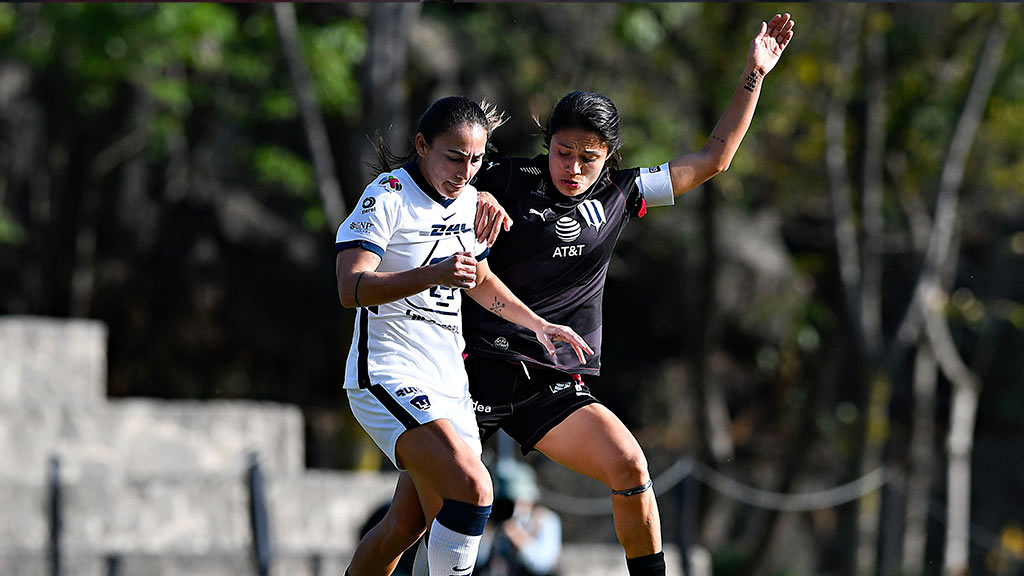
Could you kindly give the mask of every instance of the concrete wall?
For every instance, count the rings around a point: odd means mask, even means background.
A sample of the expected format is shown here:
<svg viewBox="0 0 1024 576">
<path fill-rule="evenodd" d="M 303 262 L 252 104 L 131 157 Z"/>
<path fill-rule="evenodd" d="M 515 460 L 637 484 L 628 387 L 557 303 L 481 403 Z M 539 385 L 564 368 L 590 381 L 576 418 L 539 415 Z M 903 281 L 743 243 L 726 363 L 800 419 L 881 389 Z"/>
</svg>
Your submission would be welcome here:
<svg viewBox="0 0 1024 576">
<path fill-rule="evenodd" d="M 297 407 L 270 403 L 119 400 L 106 399 L 106 328 L 99 322 L 0 316 L 0 576 L 52 576 L 49 557 L 52 460 L 58 458 L 61 499 L 61 574 L 80 576 L 119 574 L 137 576 L 234 576 L 254 573 L 248 475 L 251 454 L 256 454 L 263 474 L 274 559 L 273 576 L 342 575 L 355 546 L 360 526 L 377 506 L 390 500 L 398 474 L 304 470 L 303 418 Z M 613 545 L 567 545 L 563 559 L 564 574 L 626 576 L 620 547 Z"/>
</svg>

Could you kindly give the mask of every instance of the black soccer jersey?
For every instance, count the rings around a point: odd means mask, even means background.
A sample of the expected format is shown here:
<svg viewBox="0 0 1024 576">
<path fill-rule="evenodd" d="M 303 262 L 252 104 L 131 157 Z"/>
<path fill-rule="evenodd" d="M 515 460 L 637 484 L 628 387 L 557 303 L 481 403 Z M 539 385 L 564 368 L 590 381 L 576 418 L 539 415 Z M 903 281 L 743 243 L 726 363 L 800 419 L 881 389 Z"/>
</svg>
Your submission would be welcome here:
<svg viewBox="0 0 1024 576">
<path fill-rule="evenodd" d="M 504 320 L 470 301 L 464 307 L 464 328 L 469 353 L 544 366 L 572 373 L 599 374 L 602 334 L 602 302 L 608 266 L 615 244 L 630 218 L 644 216 L 646 205 L 637 181 L 641 169 L 614 170 L 606 167 L 596 183 L 585 192 L 575 197 L 568 197 L 560 193 L 551 181 L 546 154 L 533 158 L 505 158 L 487 164 L 478 174 L 474 184 L 478 190 L 489 192 L 503 205 L 515 223 L 510 231 L 502 232 L 489 254 L 490 267 L 515 295 L 540 316 L 550 322 L 569 326 L 584 338 L 596 353 L 583 366 L 570 346 L 558 341 L 556 357 L 550 356 L 531 331 Z"/>
</svg>

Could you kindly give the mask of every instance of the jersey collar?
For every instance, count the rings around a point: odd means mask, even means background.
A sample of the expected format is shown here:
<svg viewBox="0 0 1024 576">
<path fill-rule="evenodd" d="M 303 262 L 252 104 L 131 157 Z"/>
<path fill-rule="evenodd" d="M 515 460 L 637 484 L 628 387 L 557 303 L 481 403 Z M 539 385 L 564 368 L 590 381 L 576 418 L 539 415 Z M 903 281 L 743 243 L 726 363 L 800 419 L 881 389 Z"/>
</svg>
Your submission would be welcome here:
<svg viewBox="0 0 1024 576">
<path fill-rule="evenodd" d="M 431 186 L 423 175 L 414 159 L 409 161 L 404 167 L 417 185 L 429 198 L 446 208 L 456 199 L 444 197 Z"/>
</svg>

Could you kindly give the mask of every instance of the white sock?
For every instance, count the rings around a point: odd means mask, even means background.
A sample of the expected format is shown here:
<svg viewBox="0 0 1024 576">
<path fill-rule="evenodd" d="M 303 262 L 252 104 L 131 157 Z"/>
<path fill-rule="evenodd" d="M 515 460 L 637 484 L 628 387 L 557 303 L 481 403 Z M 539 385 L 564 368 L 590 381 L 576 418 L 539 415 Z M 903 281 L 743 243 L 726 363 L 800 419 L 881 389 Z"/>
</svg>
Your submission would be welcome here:
<svg viewBox="0 0 1024 576">
<path fill-rule="evenodd" d="M 428 556 L 427 547 L 427 537 L 425 537 L 420 539 L 415 555 L 412 569 L 411 576 L 429 576 Z"/>
<path fill-rule="evenodd" d="M 427 548 L 430 572 L 431 576 L 470 576 L 475 565 L 483 528 L 490 511 L 490 506 L 478 506 L 446 499 L 441 510 L 432 524 Z"/>
</svg>

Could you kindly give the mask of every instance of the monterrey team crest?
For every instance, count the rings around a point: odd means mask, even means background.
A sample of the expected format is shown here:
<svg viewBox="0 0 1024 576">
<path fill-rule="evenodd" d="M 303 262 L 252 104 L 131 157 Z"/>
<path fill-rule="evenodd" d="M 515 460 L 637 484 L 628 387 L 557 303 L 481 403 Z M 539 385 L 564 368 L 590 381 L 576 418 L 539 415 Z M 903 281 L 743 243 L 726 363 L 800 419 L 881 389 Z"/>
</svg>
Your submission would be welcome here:
<svg viewBox="0 0 1024 576">
<path fill-rule="evenodd" d="M 601 225 L 605 224 L 607 221 L 602 203 L 596 200 L 584 200 L 577 208 L 579 212 L 583 215 L 584 219 L 589 226 L 593 226 L 599 231 Z"/>
</svg>

